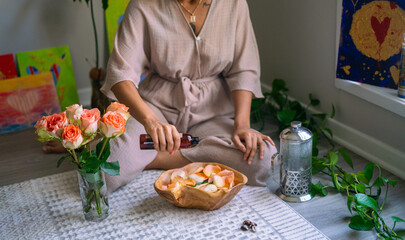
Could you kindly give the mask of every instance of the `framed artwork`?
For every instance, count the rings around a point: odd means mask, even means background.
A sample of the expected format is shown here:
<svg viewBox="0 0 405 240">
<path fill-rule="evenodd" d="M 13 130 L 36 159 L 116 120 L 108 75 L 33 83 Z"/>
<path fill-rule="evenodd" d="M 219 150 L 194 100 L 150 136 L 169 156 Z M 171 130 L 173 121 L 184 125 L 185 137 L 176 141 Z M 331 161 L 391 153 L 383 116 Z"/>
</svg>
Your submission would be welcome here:
<svg viewBox="0 0 405 240">
<path fill-rule="evenodd" d="M 369 84 L 377 86 L 396 89 L 398 84 L 399 76 L 399 71 L 400 55 L 405 27 L 405 1 L 387 0 L 388 1 L 365 0 L 343 0 L 342 11 L 340 39 L 336 75 L 337 78 Z"/>
<path fill-rule="evenodd" d="M 77 91 L 76 85 L 70 53 L 68 46 L 26 52 L 17 53 L 17 60 L 20 73 L 20 76 L 25 76 L 35 74 L 50 72 L 52 75 L 58 96 L 61 109 L 63 110 L 67 107 L 73 104 L 79 103 L 79 99 Z"/>
<path fill-rule="evenodd" d="M 18 77 L 17 76 L 17 72 L 13 54 L 7 54 L 5 55 L 1 55 L 0 58 L 0 80 L 14 78 Z"/>
<path fill-rule="evenodd" d="M 30 75 L 23 77 L 4 80 L 0 81 L 0 134 L 28 128 L 34 126 L 37 120 L 39 120 L 42 116 L 49 115 L 53 113 L 60 112 L 60 108 L 53 77 L 51 72 L 34 75 Z"/>
<path fill-rule="evenodd" d="M 105 17 L 107 32 L 108 40 L 108 44 L 110 52 L 112 52 L 114 40 L 115 38 L 116 32 L 120 23 L 125 12 L 125 10 L 130 0 L 110 0 L 108 4 L 110 4 L 105 12 Z"/>
</svg>

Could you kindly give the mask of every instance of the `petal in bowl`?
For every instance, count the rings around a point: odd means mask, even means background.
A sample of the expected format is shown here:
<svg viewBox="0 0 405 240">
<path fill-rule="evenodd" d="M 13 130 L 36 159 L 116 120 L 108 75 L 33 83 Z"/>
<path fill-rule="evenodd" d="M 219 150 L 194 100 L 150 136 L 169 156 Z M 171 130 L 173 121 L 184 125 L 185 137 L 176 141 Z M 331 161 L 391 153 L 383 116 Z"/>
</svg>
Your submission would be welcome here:
<svg viewBox="0 0 405 240">
<path fill-rule="evenodd" d="M 178 169 L 174 169 L 163 172 L 155 182 L 154 187 L 157 193 L 164 199 L 177 206 L 187 208 L 197 208 L 205 210 L 214 210 L 219 208 L 231 201 L 233 198 L 242 188 L 247 182 L 247 177 L 241 173 L 227 166 L 216 163 L 195 162 Z M 234 179 L 234 185 L 230 188 L 221 188 L 221 191 L 209 192 L 203 190 L 185 185 L 181 185 L 168 189 L 170 187 L 164 188 L 170 184 L 172 173 L 176 170 L 182 170 L 188 173 L 196 173 L 192 171 L 210 165 L 218 165 L 223 171 L 217 174 L 218 175 L 225 178 L 226 185 L 228 185 L 228 180 Z M 207 187 L 208 184 L 204 186 Z"/>
</svg>

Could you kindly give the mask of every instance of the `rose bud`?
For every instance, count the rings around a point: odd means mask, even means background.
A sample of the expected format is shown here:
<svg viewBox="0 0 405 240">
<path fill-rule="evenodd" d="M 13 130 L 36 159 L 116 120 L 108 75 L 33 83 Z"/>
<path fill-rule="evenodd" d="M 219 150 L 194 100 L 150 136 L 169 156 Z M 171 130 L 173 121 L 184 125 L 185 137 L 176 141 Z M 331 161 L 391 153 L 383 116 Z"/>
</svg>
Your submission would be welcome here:
<svg viewBox="0 0 405 240">
<path fill-rule="evenodd" d="M 83 112 L 83 108 L 82 105 L 74 104 L 66 108 L 66 115 L 70 123 L 74 123 L 79 121 L 82 113 Z"/>
<path fill-rule="evenodd" d="M 107 107 L 106 111 L 112 111 L 120 113 L 124 118 L 127 121 L 130 116 L 130 115 L 128 111 L 129 108 L 127 107 L 123 104 L 116 102 L 114 102 L 110 104 L 111 105 Z"/>
<path fill-rule="evenodd" d="M 40 120 L 38 120 L 34 127 L 36 128 L 36 130 L 35 132 L 38 136 L 38 140 L 42 142 L 48 141 L 52 140 L 53 136 L 47 131 L 46 126 L 47 121 L 47 117 L 43 116 Z"/>
<path fill-rule="evenodd" d="M 79 148 L 82 142 L 83 142 L 83 138 L 81 134 L 81 130 L 75 125 L 71 124 L 64 128 L 62 136 L 62 144 L 66 149 L 73 150 Z"/>
<path fill-rule="evenodd" d="M 84 109 L 82 113 L 81 114 L 81 130 L 83 131 L 84 135 L 93 135 L 97 133 L 97 130 L 99 126 L 100 115 L 100 111 L 96 108 L 94 108 L 90 110 Z"/>
<path fill-rule="evenodd" d="M 114 111 L 109 111 L 105 113 L 100 122 L 100 131 L 102 135 L 108 138 L 112 138 L 117 137 L 123 133 L 125 132 L 125 127 L 126 121 L 124 117 L 119 113 Z"/>
<path fill-rule="evenodd" d="M 68 124 L 68 120 L 65 112 L 63 112 L 59 114 L 54 114 L 47 117 L 46 120 L 47 120 L 46 125 L 46 129 L 53 137 L 57 138 L 61 138 L 61 136 L 63 132 L 63 128 L 67 126 Z"/>
</svg>

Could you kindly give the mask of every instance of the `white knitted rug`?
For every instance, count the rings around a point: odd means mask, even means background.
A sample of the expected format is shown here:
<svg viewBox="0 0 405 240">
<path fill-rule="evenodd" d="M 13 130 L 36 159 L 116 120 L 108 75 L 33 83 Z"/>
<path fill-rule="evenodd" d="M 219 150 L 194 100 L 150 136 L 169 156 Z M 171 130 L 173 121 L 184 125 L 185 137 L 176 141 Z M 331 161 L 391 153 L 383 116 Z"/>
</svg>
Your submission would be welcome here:
<svg viewBox="0 0 405 240">
<path fill-rule="evenodd" d="M 323 234 L 276 196 L 263 187 L 255 187 L 245 186 L 232 201 L 218 210 L 211 211 L 177 208 L 158 196 L 153 187 L 154 182 L 163 171 L 149 170 L 142 173 L 138 178 L 109 196 L 110 214 L 108 218 L 98 223 L 88 222 L 83 219 L 76 172 L 67 172 L 11 185 L 0 187 L 0 239 L 174 239 L 178 240 L 187 239 L 264 239 L 268 240 L 272 239 L 328 239 Z M 239 230 L 245 218 L 257 223 L 257 233 Z"/>
</svg>

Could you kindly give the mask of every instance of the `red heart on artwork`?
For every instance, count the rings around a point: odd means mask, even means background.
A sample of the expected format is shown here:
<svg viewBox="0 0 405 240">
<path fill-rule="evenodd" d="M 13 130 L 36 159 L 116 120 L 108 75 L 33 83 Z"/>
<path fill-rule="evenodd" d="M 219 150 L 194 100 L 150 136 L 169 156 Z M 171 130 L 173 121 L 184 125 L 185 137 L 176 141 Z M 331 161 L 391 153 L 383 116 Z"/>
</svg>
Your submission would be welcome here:
<svg viewBox="0 0 405 240">
<path fill-rule="evenodd" d="M 34 90 L 29 90 L 31 91 L 17 91 L 16 93 L 12 94 L 7 97 L 7 102 L 10 107 L 18 111 L 18 112 L 26 114 L 32 111 L 35 106 L 36 106 L 40 99 L 40 94 L 38 91 Z"/>
<path fill-rule="evenodd" d="M 371 25 L 373 30 L 374 30 L 377 40 L 381 46 L 384 41 L 387 35 L 388 30 L 390 26 L 390 24 L 391 18 L 387 17 L 386 16 L 382 22 L 381 22 L 374 16 L 372 16 L 371 19 Z"/>
</svg>

